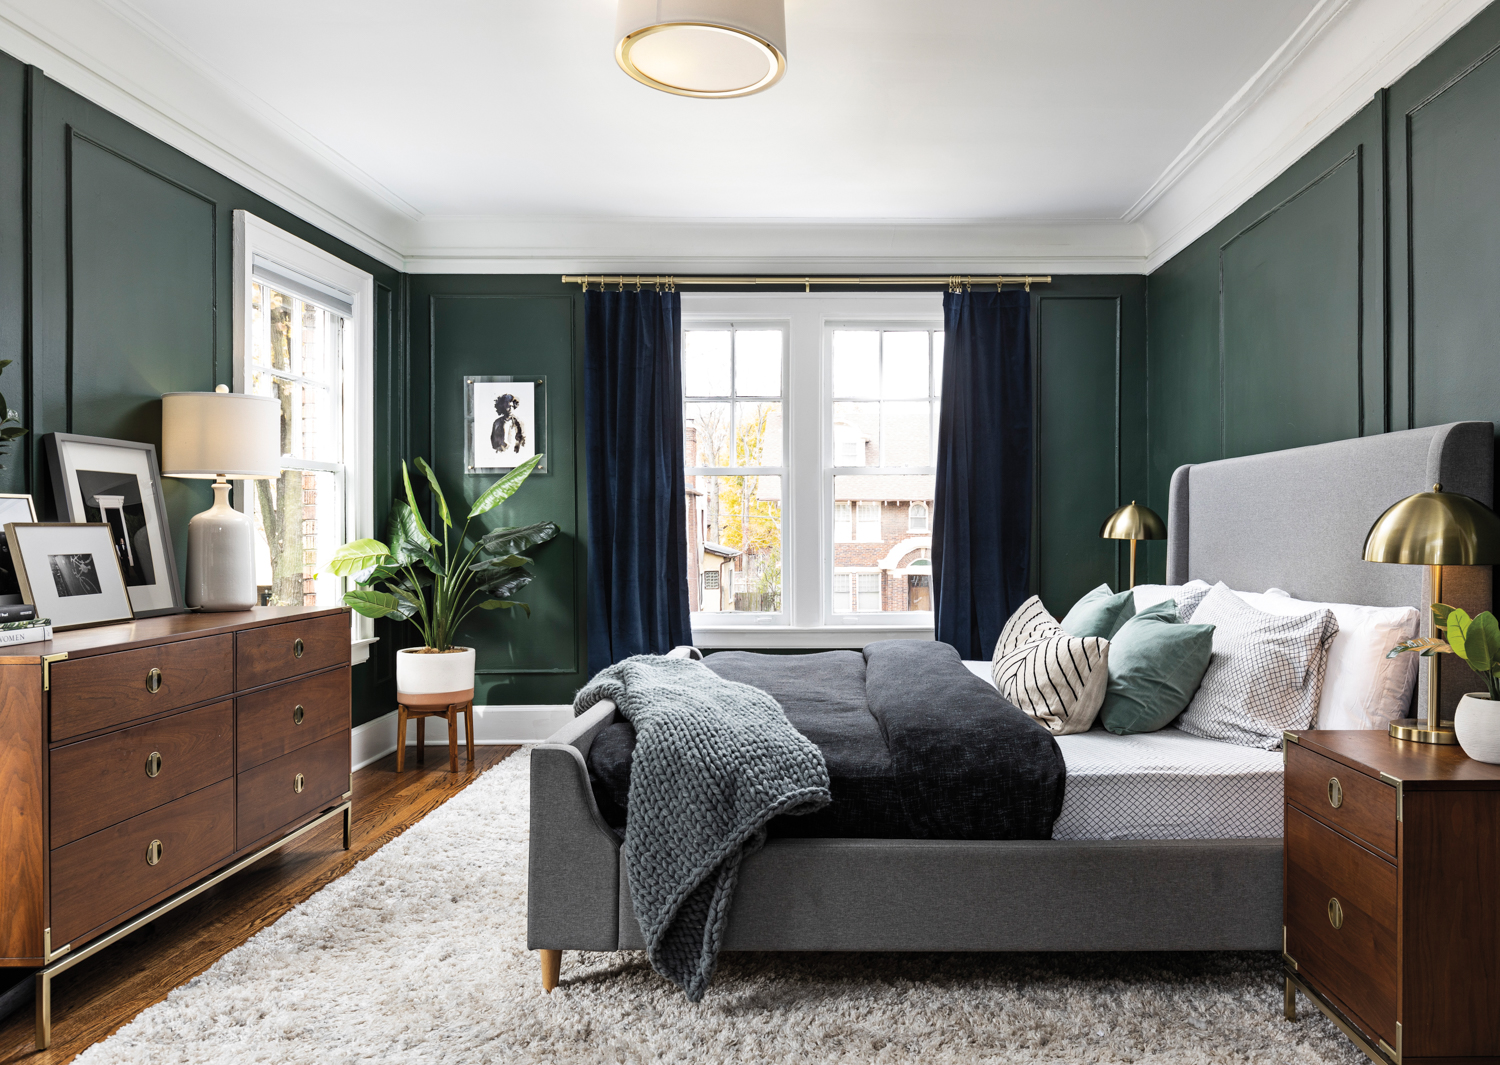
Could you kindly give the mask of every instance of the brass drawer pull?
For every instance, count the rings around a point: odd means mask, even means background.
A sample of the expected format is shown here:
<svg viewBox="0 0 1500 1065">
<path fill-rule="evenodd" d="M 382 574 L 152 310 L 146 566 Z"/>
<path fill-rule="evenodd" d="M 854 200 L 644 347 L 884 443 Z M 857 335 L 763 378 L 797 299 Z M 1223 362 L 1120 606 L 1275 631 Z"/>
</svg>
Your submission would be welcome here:
<svg viewBox="0 0 1500 1065">
<path fill-rule="evenodd" d="M 293 784 L 294 792 L 299 794 L 304 790 L 305 784 L 305 779 L 303 773 L 299 773 L 295 775 Z"/>
<path fill-rule="evenodd" d="M 299 659 L 303 656 L 305 648 L 304 641 L 300 638 L 294 639 L 293 648 L 294 656 Z"/>
<path fill-rule="evenodd" d="M 301 704 L 295 706 L 292 717 L 294 725 L 300 726 L 303 722 L 305 718 L 305 709 Z"/>
<path fill-rule="evenodd" d="M 1341 929 L 1344 922 L 1344 913 L 1343 908 L 1339 900 L 1335 897 L 1329 900 L 1327 907 L 1327 912 L 1330 923 L 1334 929 Z"/>
<path fill-rule="evenodd" d="M 155 866 L 161 861 L 163 854 L 163 847 L 160 839 L 153 839 L 146 849 L 145 858 L 148 865 Z"/>
<path fill-rule="evenodd" d="M 154 778 L 158 776 L 162 770 L 163 762 L 161 754 L 157 751 L 153 751 L 148 756 L 145 763 L 145 771 L 148 778 Z"/>
<path fill-rule="evenodd" d="M 1341 784 L 1337 777 L 1330 777 L 1327 784 L 1327 796 L 1331 807 L 1335 809 L 1342 807 L 1344 797 L 1344 792 Z"/>
<path fill-rule="evenodd" d="M 152 667 L 148 672 L 146 680 L 146 687 L 149 692 L 154 694 L 160 691 L 162 684 L 162 673 L 160 669 L 156 667 Z"/>
</svg>

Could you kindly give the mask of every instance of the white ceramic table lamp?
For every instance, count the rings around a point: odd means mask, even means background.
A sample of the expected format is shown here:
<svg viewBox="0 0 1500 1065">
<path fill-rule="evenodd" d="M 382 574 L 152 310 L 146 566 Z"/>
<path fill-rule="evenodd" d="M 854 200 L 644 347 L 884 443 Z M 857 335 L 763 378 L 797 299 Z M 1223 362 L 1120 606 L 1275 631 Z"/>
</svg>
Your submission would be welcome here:
<svg viewBox="0 0 1500 1065">
<path fill-rule="evenodd" d="M 278 477 L 280 470 L 280 405 L 274 398 L 234 393 L 221 384 L 214 392 L 178 392 L 163 395 L 162 473 L 167 476 L 214 480 L 214 505 L 193 517 L 189 524 L 186 604 L 207 611 L 242 610 L 258 605 L 253 552 L 254 531 L 251 517 L 231 507 L 229 479 L 258 479 Z"/>
</svg>

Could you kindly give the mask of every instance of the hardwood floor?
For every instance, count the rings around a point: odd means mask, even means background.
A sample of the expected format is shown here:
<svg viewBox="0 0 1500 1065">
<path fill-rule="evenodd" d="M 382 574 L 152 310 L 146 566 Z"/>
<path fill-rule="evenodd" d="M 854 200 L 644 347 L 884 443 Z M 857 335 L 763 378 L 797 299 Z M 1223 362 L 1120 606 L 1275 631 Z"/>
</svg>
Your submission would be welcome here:
<svg viewBox="0 0 1500 1065">
<path fill-rule="evenodd" d="M 354 824 L 351 850 L 342 850 L 341 822 L 337 818 L 58 977 L 53 984 L 53 1045 L 47 1052 L 34 1052 L 34 1009 L 29 1003 L 0 1023 L 0 1064 L 61 1065 L 111 1033 L 287 912 L 457 793 L 481 773 L 519 748 L 511 746 L 476 746 L 473 767 L 460 755 L 459 773 L 449 774 L 446 749 L 428 748 L 425 767 L 409 751 L 404 773 L 396 775 L 394 753 L 353 774 Z"/>
</svg>

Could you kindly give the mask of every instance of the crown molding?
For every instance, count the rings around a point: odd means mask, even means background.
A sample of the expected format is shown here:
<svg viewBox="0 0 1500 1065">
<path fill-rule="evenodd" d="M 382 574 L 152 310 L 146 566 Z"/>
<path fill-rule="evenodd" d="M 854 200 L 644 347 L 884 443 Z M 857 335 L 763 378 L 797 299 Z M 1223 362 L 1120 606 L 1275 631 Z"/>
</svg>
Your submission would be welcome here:
<svg viewBox="0 0 1500 1065">
<path fill-rule="evenodd" d="M 1298 32 L 1295 57 L 1273 72 L 1264 69 L 1235 98 L 1244 102 L 1231 122 L 1218 129 L 1213 121 L 1193 140 L 1203 148 L 1176 170 L 1171 180 L 1153 185 L 1154 198 L 1136 215 L 1148 242 L 1145 272 L 1154 271 L 1233 212 L 1354 115 L 1485 8 L 1491 0 L 1351 0 L 1330 11 L 1313 33 Z"/>
</svg>

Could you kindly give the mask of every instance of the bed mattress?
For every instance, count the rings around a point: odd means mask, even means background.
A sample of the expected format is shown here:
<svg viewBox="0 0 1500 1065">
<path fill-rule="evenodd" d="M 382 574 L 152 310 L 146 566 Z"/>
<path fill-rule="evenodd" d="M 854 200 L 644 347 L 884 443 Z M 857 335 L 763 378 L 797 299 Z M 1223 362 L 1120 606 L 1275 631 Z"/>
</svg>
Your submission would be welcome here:
<svg viewBox="0 0 1500 1065">
<path fill-rule="evenodd" d="M 1281 838 L 1283 831 L 1283 754 L 1190 735 L 1172 727 L 1158 732 L 1121 737 L 1101 729 L 1056 738 L 1068 769 L 1063 807 L 1054 827 L 1053 839 L 1078 840 Z M 965 662 L 976 675 L 989 678 L 989 662 Z"/>
</svg>

